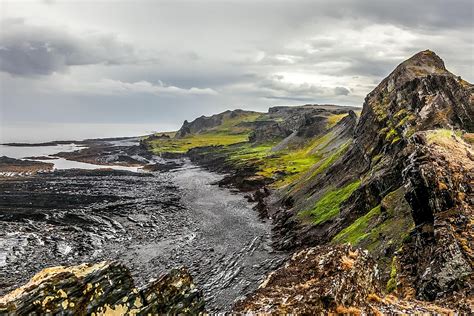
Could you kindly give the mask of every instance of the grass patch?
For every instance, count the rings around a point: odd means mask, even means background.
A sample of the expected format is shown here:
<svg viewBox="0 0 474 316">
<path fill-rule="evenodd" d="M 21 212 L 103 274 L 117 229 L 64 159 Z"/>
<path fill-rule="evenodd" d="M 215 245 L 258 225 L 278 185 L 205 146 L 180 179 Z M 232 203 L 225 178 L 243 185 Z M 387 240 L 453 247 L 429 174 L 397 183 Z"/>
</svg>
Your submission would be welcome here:
<svg viewBox="0 0 474 316">
<path fill-rule="evenodd" d="M 333 127 L 341 120 L 348 115 L 348 113 L 345 113 L 341 114 L 336 114 L 330 115 L 327 119 L 327 127 L 328 129 Z"/>
<path fill-rule="evenodd" d="M 392 262 L 391 258 L 395 250 L 400 248 L 412 229 L 415 225 L 411 213 L 411 209 L 404 197 L 405 190 L 402 185 L 401 187 L 391 192 L 384 197 L 380 204 L 361 217 L 356 220 L 350 225 L 341 231 L 332 239 L 331 243 L 336 244 L 348 242 L 354 245 L 368 250 L 376 260 L 382 272 L 382 276 L 387 283 L 391 276 Z M 396 285 L 396 281 L 392 281 L 390 286 Z"/>
<path fill-rule="evenodd" d="M 304 174 L 329 154 L 321 154 L 320 152 L 331 140 L 332 134 L 329 133 L 324 135 L 316 137 L 306 142 L 306 144 L 296 148 L 286 149 L 275 152 L 271 150 L 279 141 L 275 141 L 270 143 L 254 145 L 249 143 L 241 145 L 230 152 L 229 157 L 235 164 L 245 164 L 251 162 L 258 168 L 257 174 L 269 178 L 276 179 L 272 186 L 275 187 L 281 187 L 293 183 L 299 177 Z M 333 162 L 342 152 L 346 150 L 348 144 L 345 144 L 338 152 L 326 159 L 320 169 L 323 169 Z"/>
<path fill-rule="evenodd" d="M 326 222 L 328 220 L 333 218 L 339 214 L 340 210 L 340 204 L 346 200 L 360 185 L 360 181 L 355 181 L 341 188 L 337 189 L 330 190 L 323 195 L 317 202 L 313 209 L 300 212 L 300 216 L 310 216 L 313 223 L 316 225 Z"/>
<path fill-rule="evenodd" d="M 432 130 L 428 131 L 427 136 L 427 140 L 429 144 L 433 143 L 437 141 L 441 141 L 447 139 L 451 139 L 455 134 L 452 130 L 444 129 L 435 129 L 437 130 Z"/>
<path fill-rule="evenodd" d="M 310 178 L 313 178 L 325 170 L 330 166 L 346 152 L 351 142 L 352 141 L 348 141 L 348 142 L 341 146 L 337 151 L 327 158 L 320 163 L 320 164 L 312 174 Z"/>
<path fill-rule="evenodd" d="M 250 127 L 244 125 L 243 123 L 248 123 L 253 122 L 260 118 L 262 115 L 261 113 L 251 112 L 249 113 L 245 113 L 233 118 L 231 117 L 225 117 L 220 125 L 210 129 L 207 131 L 214 131 L 219 133 L 232 134 L 240 134 L 252 131 Z"/>
<path fill-rule="evenodd" d="M 262 116 L 262 113 L 254 112 L 246 112 L 233 117 L 229 115 L 224 115 L 221 124 L 215 127 L 206 130 L 196 134 L 191 134 L 181 138 L 160 139 L 152 140 L 148 142 L 151 150 L 156 154 L 167 152 L 174 153 L 185 153 L 190 149 L 198 147 L 213 146 L 226 146 L 238 143 L 247 142 L 249 135 L 252 130 L 252 126 L 248 124 L 257 120 Z"/>
<path fill-rule="evenodd" d="M 369 234 L 367 231 L 369 224 L 373 218 L 381 214 L 381 209 L 380 204 L 366 214 L 358 219 L 351 225 L 344 229 L 335 236 L 332 241 L 335 243 L 345 243 L 349 242 L 352 245 L 358 245 L 359 242 L 367 237 Z"/>
<path fill-rule="evenodd" d="M 190 149 L 197 147 L 212 146 L 224 146 L 248 141 L 248 133 L 237 134 L 215 133 L 208 132 L 210 133 L 206 133 L 195 135 L 189 135 L 183 138 L 178 139 L 174 138 L 168 139 L 159 139 L 150 141 L 149 146 L 153 153 L 158 154 L 166 152 L 175 153 L 186 153 Z"/>
</svg>

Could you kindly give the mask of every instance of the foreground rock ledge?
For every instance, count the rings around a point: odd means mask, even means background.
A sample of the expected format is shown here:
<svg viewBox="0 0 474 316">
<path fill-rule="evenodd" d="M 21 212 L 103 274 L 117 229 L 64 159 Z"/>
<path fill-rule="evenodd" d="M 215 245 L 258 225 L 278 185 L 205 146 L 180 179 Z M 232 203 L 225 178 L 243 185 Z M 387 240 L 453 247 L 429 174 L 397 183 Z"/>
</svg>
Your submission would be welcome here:
<svg viewBox="0 0 474 316">
<path fill-rule="evenodd" d="M 268 314 L 302 314 L 309 315 L 330 313 L 343 314 L 367 314 L 371 315 L 392 314 L 441 314 L 470 313 L 469 307 L 462 309 L 439 302 L 428 302 L 411 299 L 402 299 L 394 295 L 384 295 L 379 284 L 379 270 L 367 251 L 356 249 L 347 244 L 332 247 L 328 246 L 320 246 L 306 249 L 296 253 L 292 257 L 286 264 L 269 275 L 256 292 L 242 301 L 236 304 L 235 311 L 243 313 Z"/>
<path fill-rule="evenodd" d="M 37 274 L 25 285 L 0 298 L 0 314 L 23 315 L 33 313 L 42 314 L 47 313 L 69 315 L 91 315 L 116 314 L 120 315 L 147 314 L 181 314 L 185 313 L 196 314 L 204 311 L 204 301 L 201 293 L 195 286 L 190 275 L 185 268 L 175 269 L 152 282 L 144 288 L 139 290 L 135 286 L 129 270 L 123 265 L 113 262 L 102 262 L 95 264 L 85 264 L 69 267 L 60 266 L 45 269 Z"/>
</svg>

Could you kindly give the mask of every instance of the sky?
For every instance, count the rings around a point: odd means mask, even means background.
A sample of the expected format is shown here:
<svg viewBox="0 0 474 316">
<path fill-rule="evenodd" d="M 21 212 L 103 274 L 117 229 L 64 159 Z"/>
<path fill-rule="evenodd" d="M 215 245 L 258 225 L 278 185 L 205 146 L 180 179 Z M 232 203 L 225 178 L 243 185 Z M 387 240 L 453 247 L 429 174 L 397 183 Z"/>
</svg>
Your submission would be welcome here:
<svg viewBox="0 0 474 316">
<path fill-rule="evenodd" d="M 362 106 L 365 96 L 401 62 L 421 50 L 431 49 L 441 57 L 450 71 L 474 83 L 474 2 L 470 0 L 412 0 L 386 1 L 376 0 L 286 1 L 244 0 L 194 1 L 122 0 L 44 1 L 0 0 L 0 141 L 40 141 L 60 139 L 141 135 L 152 132 L 178 129 L 184 120 L 238 108 L 263 111 L 274 105 L 333 104 Z"/>
</svg>

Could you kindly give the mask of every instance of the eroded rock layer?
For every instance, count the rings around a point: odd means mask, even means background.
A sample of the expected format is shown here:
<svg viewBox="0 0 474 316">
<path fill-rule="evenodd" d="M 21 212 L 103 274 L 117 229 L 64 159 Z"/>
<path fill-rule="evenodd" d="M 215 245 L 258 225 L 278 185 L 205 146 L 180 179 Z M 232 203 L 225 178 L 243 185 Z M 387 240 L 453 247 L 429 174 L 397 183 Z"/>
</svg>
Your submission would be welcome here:
<svg viewBox="0 0 474 316">
<path fill-rule="evenodd" d="M 97 264 L 83 264 L 78 266 L 66 267 L 62 266 L 44 269 L 36 275 L 25 285 L 0 298 L 0 313 L 7 313 L 11 315 L 46 314 L 79 315 L 104 314 L 126 315 L 145 314 L 181 314 L 186 313 L 195 314 L 204 311 L 204 302 L 200 291 L 196 289 L 191 277 L 184 268 L 175 269 L 152 282 L 142 289 L 137 289 L 128 269 L 123 265 L 112 262 L 102 262 Z"/>
</svg>

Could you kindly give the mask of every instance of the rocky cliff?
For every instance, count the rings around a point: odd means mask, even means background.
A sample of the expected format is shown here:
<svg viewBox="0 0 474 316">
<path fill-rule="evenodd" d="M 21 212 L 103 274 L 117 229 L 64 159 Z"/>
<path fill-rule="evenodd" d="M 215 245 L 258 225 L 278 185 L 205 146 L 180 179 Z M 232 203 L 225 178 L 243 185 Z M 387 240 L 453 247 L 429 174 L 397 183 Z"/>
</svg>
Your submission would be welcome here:
<svg viewBox="0 0 474 316">
<path fill-rule="evenodd" d="M 472 214 L 474 205 L 473 194 L 473 154 L 471 145 L 463 140 L 463 135 L 473 132 L 474 109 L 472 85 L 447 71 L 442 60 L 431 51 L 423 51 L 402 63 L 367 96 L 349 148 L 338 160 L 323 172 L 313 177 L 301 177 L 297 183 L 278 190 L 270 202 L 270 215 L 276 218 L 276 244 L 282 248 L 289 249 L 321 244 L 335 244 L 348 242 L 368 250 L 377 261 L 381 270 L 381 280 L 386 286 L 386 291 L 426 300 L 471 297 L 473 259 Z"/>
</svg>

